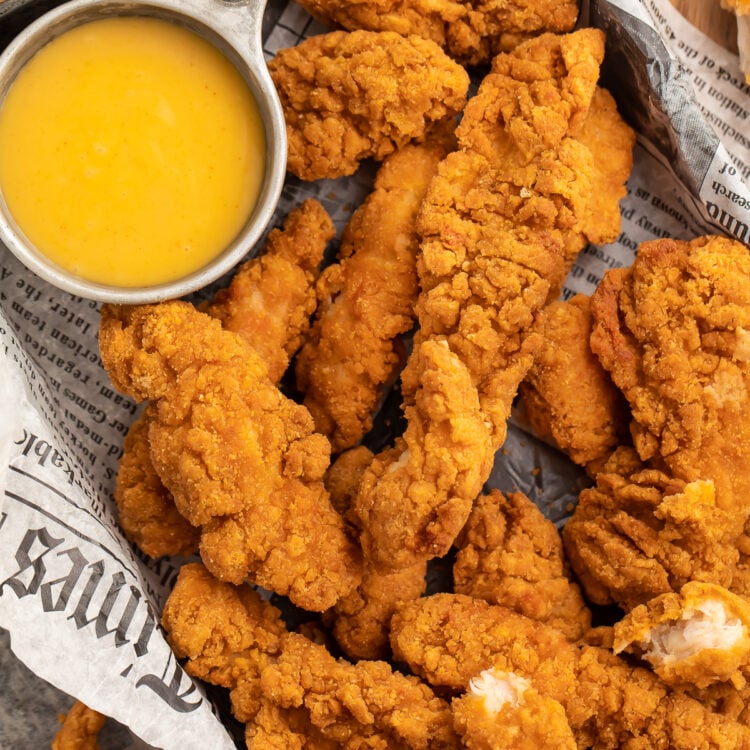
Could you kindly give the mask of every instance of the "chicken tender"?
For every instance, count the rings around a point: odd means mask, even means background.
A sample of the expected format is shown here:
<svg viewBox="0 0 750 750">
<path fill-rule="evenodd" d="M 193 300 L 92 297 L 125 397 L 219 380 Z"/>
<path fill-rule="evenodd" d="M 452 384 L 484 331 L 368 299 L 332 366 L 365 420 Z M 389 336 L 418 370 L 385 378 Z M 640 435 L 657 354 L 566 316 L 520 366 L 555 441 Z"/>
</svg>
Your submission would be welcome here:
<svg viewBox="0 0 750 750">
<path fill-rule="evenodd" d="M 170 643 L 179 659 L 187 657 L 186 671 L 206 681 L 229 688 L 235 717 L 246 724 L 247 747 L 360 747 L 441 749 L 458 748 L 448 705 L 416 678 L 394 672 L 386 662 L 361 662 L 355 665 L 331 656 L 325 648 L 296 633 L 286 632 L 279 613 L 247 585 L 236 587 L 214 579 L 202 565 L 184 565 L 164 610 L 163 622 Z"/>
<path fill-rule="evenodd" d="M 291 358 L 298 350 L 307 334 L 316 305 L 315 286 L 327 244 L 335 235 L 335 228 L 328 214 L 319 202 L 309 199 L 288 214 L 282 229 L 274 229 L 269 233 L 263 254 L 247 261 L 242 265 L 227 288 L 219 291 L 205 312 L 220 320 L 224 328 L 238 333 L 253 346 L 268 367 L 269 376 L 273 382 L 278 383 L 287 369 Z"/>
<path fill-rule="evenodd" d="M 325 268 L 318 287 L 321 302 L 313 328 L 296 361 L 297 386 L 305 395 L 304 403 L 313 416 L 317 430 L 329 436 L 334 453 L 356 445 L 372 426 L 372 418 L 382 398 L 384 386 L 392 382 L 403 359 L 397 347 L 398 337 L 408 332 L 414 325 L 414 305 L 418 292 L 416 261 L 418 242 L 415 226 L 415 218 L 438 163 L 454 145 L 452 128 L 429 139 L 422 145 L 409 144 L 387 157 L 376 176 L 374 190 L 352 216 L 343 233 L 338 263 Z"/>
<path fill-rule="evenodd" d="M 685 482 L 671 478 L 655 470 L 643 470 L 628 476 L 612 473 L 599 473 L 596 486 L 582 491 L 574 514 L 563 529 L 563 538 L 568 559 L 589 600 L 598 604 L 616 603 L 628 610 L 659 595 L 679 590 L 685 583 L 694 580 L 729 586 L 739 554 L 734 546 L 736 522 L 731 513 L 717 507 L 713 483 L 705 481 Z"/>
<path fill-rule="evenodd" d="M 575 739 L 561 704 L 553 699 L 544 697 L 534 689 L 529 681 L 512 673 L 506 673 L 493 668 L 484 671 L 470 680 L 469 689 L 463 696 L 454 699 L 451 704 L 455 728 L 461 736 L 464 747 L 474 750 L 494 750 L 498 748 L 509 750 L 576 750 Z"/>
<path fill-rule="evenodd" d="M 456 544 L 458 551 L 453 568 L 454 591 L 505 606 L 530 618 L 558 628 L 572 641 L 579 640 L 591 625 L 591 615 L 582 597 L 579 587 L 569 579 L 560 536 L 553 523 L 543 516 L 537 506 L 521 493 L 510 493 L 506 496 L 496 489 L 478 499 Z"/>
<path fill-rule="evenodd" d="M 415 351 L 425 339 L 446 338 L 450 347 L 468 367 L 486 419 L 491 425 L 495 450 L 504 442 L 511 404 L 541 342 L 541 336 L 531 329 L 536 316 L 565 277 L 567 245 L 579 243 L 590 199 L 593 155 L 576 137 L 588 115 L 604 51 L 602 33 L 590 28 L 566 36 L 544 35 L 517 48 L 512 54 L 499 55 L 467 106 L 456 132 L 460 148 L 441 162 L 416 223 L 422 239 L 418 270 L 422 290 L 416 306 L 420 328 L 415 339 Z M 406 399 L 416 390 L 419 381 L 409 364 L 402 377 Z"/>
<path fill-rule="evenodd" d="M 466 71 L 447 56 L 436 43 L 413 35 L 405 37 L 394 32 L 336 31 L 308 38 L 297 46 L 279 51 L 268 67 L 283 106 L 288 136 L 288 170 L 305 181 L 354 174 L 363 158 L 379 160 L 413 140 L 422 140 L 435 124 L 459 114 L 465 104 L 469 81 Z"/>
<path fill-rule="evenodd" d="M 737 687 L 744 687 L 746 680 L 744 674 L 750 670 L 750 603 L 720 586 L 692 581 L 684 585 L 678 593 L 664 594 L 632 610 L 614 626 L 614 651 L 634 653 L 649 663 L 657 674 L 670 685 L 704 688 L 715 682 L 729 681 Z"/>
<path fill-rule="evenodd" d="M 178 511 L 201 531 L 200 553 L 207 566 L 219 577 L 239 583 L 248 577 L 255 583 L 287 596 L 302 608 L 323 611 L 357 586 L 361 577 L 360 551 L 347 539 L 341 518 L 333 508 L 321 481 L 331 458 L 328 440 L 314 433 L 312 419 L 306 409 L 284 397 L 269 378 L 267 368 L 257 353 L 238 334 L 222 329 L 220 322 L 181 301 L 132 307 L 104 305 L 100 333 L 101 358 L 116 388 L 138 400 L 150 399 L 157 402 L 149 433 L 152 461 L 164 485 L 173 495 Z"/>
<path fill-rule="evenodd" d="M 71 708 L 67 715 L 61 717 L 62 725 L 52 742 L 52 750 L 99 750 L 98 736 L 106 721 L 106 717 L 77 700 Z"/>
<path fill-rule="evenodd" d="M 362 581 L 355 591 L 341 599 L 325 616 L 339 645 L 348 657 L 354 659 L 383 659 L 389 656 L 389 621 L 398 604 L 422 596 L 426 587 L 426 561 L 421 561 L 412 566 L 390 572 L 381 572 L 364 558 Z M 330 467 L 325 479 L 334 507 L 346 518 L 350 518 L 352 505 L 358 493 L 362 476 L 372 461 L 374 455 L 363 445 L 343 452 Z"/>
<path fill-rule="evenodd" d="M 576 463 L 584 467 L 594 477 L 615 448 L 627 441 L 628 412 L 626 402 L 590 349 L 589 340 L 592 324 L 588 297 L 579 293 L 568 301 L 553 301 L 541 312 L 539 323 L 543 343 L 519 390 L 526 417 L 537 434 L 563 451 Z"/>
<path fill-rule="evenodd" d="M 591 340 L 592 349 L 629 402 L 632 415 L 631 429 L 635 446 L 642 460 L 687 482 L 710 479 L 715 485 L 717 506 L 733 513 L 738 537 L 750 509 L 750 423 L 746 417 L 750 401 L 750 248 L 736 241 L 719 236 L 698 238 L 690 242 L 666 239 L 642 243 L 632 268 L 609 270 L 590 301 L 594 322 Z"/>
<path fill-rule="evenodd" d="M 335 232 L 331 219 L 317 200 L 308 200 L 288 214 L 282 230 L 275 229 L 270 232 L 263 255 L 249 260 L 240 268 L 227 289 L 221 290 L 206 311 L 220 320 L 226 329 L 236 331 L 253 346 L 268 366 L 271 379 L 278 383 L 309 327 L 309 318 L 315 308 L 315 283 L 326 245 Z M 148 437 L 151 409 L 147 408 L 139 420 L 133 423 L 125 440 L 116 482 L 115 495 L 121 525 L 128 538 L 152 558 L 164 555 L 187 555 L 197 551 L 199 533 L 177 510 L 170 492 L 164 487 L 151 461 Z"/>
<path fill-rule="evenodd" d="M 453 57 L 465 65 L 487 63 L 498 53 L 512 50 L 519 43 L 544 32 L 562 33 L 572 31 L 578 16 L 578 4 L 576 0 L 461 0 L 337 0 L 297 0 L 300 4 L 317 19 L 330 26 L 336 26 L 349 30 L 394 31 L 404 35 L 415 34 L 438 43 Z"/>
<path fill-rule="evenodd" d="M 447 48 L 450 54 L 468 65 L 487 63 L 498 53 L 510 51 L 520 43 L 543 32 L 563 33 L 572 31 L 578 17 L 578 0 L 461 0 L 468 12 L 449 24 L 447 35 Z"/>
<path fill-rule="evenodd" d="M 446 553 L 468 517 L 473 502 L 490 472 L 494 456 L 488 428 L 481 413 L 476 388 L 472 385 L 468 370 L 450 350 L 445 341 L 433 340 L 423 343 L 413 361 L 419 374 L 420 387 L 416 394 L 414 405 L 404 408 L 408 423 L 405 434 L 397 440 L 395 448 L 387 450 L 375 458 L 364 474 L 354 508 L 361 527 L 361 542 L 366 558 L 380 571 L 389 571 L 414 566 L 418 563 Z"/>
<path fill-rule="evenodd" d="M 467 9 L 462 0 L 298 0 L 299 4 L 318 20 L 331 27 L 339 27 L 347 30 L 392 31 L 404 36 L 415 35 L 431 40 L 445 49 L 448 24 L 466 15 Z"/>
<path fill-rule="evenodd" d="M 475 674 L 490 668 L 515 674 L 528 681 L 542 695 L 559 702 L 563 707 L 579 748 L 594 747 L 600 750 L 661 747 L 677 750 L 748 748 L 750 744 L 750 729 L 709 709 L 683 693 L 673 691 L 650 670 L 632 666 L 604 648 L 572 644 L 557 630 L 517 614 L 508 609 L 458 594 L 438 594 L 403 605 L 393 617 L 391 635 L 394 654 L 432 685 L 464 692 Z"/>
</svg>

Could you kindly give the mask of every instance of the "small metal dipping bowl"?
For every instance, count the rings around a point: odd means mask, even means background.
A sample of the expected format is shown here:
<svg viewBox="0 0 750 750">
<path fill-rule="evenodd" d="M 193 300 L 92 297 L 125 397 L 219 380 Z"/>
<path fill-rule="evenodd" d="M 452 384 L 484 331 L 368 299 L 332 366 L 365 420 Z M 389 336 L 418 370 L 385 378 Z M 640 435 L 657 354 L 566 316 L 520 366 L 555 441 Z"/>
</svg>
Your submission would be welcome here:
<svg viewBox="0 0 750 750">
<path fill-rule="evenodd" d="M 48 282 L 68 292 L 88 299 L 125 304 L 137 304 L 175 298 L 191 293 L 211 283 L 233 268 L 249 251 L 258 240 L 271 219 L 282 189 L 286 170 L 287 152 L 286 131 L 282 109 L 263 57 L 261 31 L 265 0 L 73 0 L 51 10 L 32 23 L 13 39 L 0 56 L 0 107 L 19 72 L 38 50 L 58 36 L 81 24 L 113 16 L 150 16 L 180 24 L 208 40 L 233 63 L 243 76 L 257 103 L 265 130 L 266 146 L 264 177 L 257 202 L 242 230 L 227 248 L 203 268 L 174 281 L 147 287 L 119 287 L 88 281 L 60 267 L 35 248 L 17 225 L 9 211 L 0 187 L 0 241 L 26 266 Z"/>
</svg>

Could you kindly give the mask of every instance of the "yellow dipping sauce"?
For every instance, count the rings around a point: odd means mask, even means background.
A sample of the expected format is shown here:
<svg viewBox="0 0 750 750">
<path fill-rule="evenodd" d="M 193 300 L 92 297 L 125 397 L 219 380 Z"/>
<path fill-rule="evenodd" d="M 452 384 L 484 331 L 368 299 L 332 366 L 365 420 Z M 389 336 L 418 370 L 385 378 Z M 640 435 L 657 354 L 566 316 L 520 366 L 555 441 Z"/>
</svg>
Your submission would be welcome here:
<svg viewBox="0 0 750 750">
<path fill-rule="evenodd" d="M 230 244 L 246 223 L 258 196 L 264 173 L 265 135 L 257 105 L 241 73 L 218 49 L 190 30 L 161 19 L 125 16 L 94 21 L 72 29 L 44 46 L 23 68 L 11 87 L 0 111 L 0 188 L 14 220 L 38 250 L 67 270 L 90 281 L 119 286 L 148 286 L 176 280 L 204 266 Z"/>
</svg>

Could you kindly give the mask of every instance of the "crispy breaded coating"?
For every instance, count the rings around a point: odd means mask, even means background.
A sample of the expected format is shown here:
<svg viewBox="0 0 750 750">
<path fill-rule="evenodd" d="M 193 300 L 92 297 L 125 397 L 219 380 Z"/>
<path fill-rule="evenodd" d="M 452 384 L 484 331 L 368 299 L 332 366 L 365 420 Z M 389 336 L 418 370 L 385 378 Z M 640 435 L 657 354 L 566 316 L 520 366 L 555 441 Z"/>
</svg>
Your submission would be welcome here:
<svg viewBox="0 0 750 750">
<path fill-rule="evenodd" d="M 235 333 L 223 330 L 219 322 L 186 303 L 178 301 L 131 307 L 105 305 L 102 311 L 100 346 L 103 362 L 116 388 L 138 400 L 151 399 L 158 403 L 149 431 L 152 462 L 165 486 L 173 495 L 178 511 L 201 530 L 200 552 L 205 563 L 218 577 L 240 583 L 246 578 L 286 596 L 303 608 L 322 611 L 358 585 L 362 572 L 359 552 L 346 536 L 342 520 L 331 505 L 321 480 L 329 464 L 329 441 L 314 432 L 312 419 L 306 409 L 283 396 L 269 378 L 266 366 L 254 349 Z"/>
<path fill-rule="evenodd" d="M 411 141 L 423 139 L 435 123 L 448 119 L 460 112 L 465 104 L 469 81 L 467 72 L 447 56 L 437 44 L 414 35 L 405 37 L 393 32 L 337 31 L 311 37 L 294 47 L 282 50 L 268 64 L 283 107 L 288 135 L 288 170 L 304 180 L 344 176 L 355 173 L 361 160 L 368 158 L 379 160 Z"/>
<path fill-rule="evenodd" d="M 364 558 L 362 581 L 355 591 L 342 598 L 325 616 L 336 640 L 343 651 L 350 659 L 386 659 L 389 655 L 388 624 L 398 603 L 419 597 L 424 593 L 426 586 L 426 561 L 421 561 L 412 566 L 390 572 L 381 572 Z M 359 490 L 361 478 L 373 459 L 372 451 L 363 446 L 357 446 L 341 454 L 332 464 L 325 478 L 326 486 L 330 493 L 332 505 L 346 518 L 350 517 L 351 508 Z"/>
<path fill-rule="evenodd" d="M 563 538 L 568 559 L 589 600 L 598 604 L 616 603 L 628 610 L 659 595 L 678 590 L 691 579 L 728 586 L 732 579 L 738 555 L 734 544 L 736 522 L 731 513 L 717 507 L 713 483 L 704 481 L 686 482 L 670 478 L 655 470 L 643 470 L 628 476 L 606 473 L 598 473 L 596 486 L 582 491 L 574 514 L 563 529 Z"/>
<path fill-rule="evenodd" d="M 593 168 L 591 172 L 591 194 L 583 226 L 584 240 L 595 244 L 605 244 L 614 242 L 620 234 L 621 221 L 619 201 L 627 195 L 626 183 L 633 168 L 633 150 L 636 138 L 635 133 L 622 119 L 612 96 L 605 88 L 597 87 L 592 100 L 588 115 L 577 138 L 589 149 L 593 157 Z"/>
<path fill-rule="evenodd" d="M 627 440 L 628 411 L 626 402 L 590 349 L 589 340 L 592 324 L 588 297 L 578 293 L 568 301 L 557 300 L 551 303 L 541 312 L 538 325 L 544 341 L 519 389 L 526 417 L 537 434 L 563 451 L 576 463 L 586 468 L 593 477 L 615 448 Z"/>
<path fill-rule="evenodd" d="M 418 269 L 422 291 L 416 306 L 420 328 L 414 345 L 433 337 L 447 338 L 450 347 L 468 367 L 483 410 L 492 427 L 495 449 L 504 443 L 507 419 L 518 385 L 530 367 L 542 337 L 531 330 L 534 319 L 565 275 L 567 244 L 578 243 L 590 199 L 593 156 L 576 137 L 588 113 L 604 51 L 602 33 L 594 29 L 585 29 L 566 36 L 544 35 L 498 57 L 467 106 L 456 132 L 460 148 L 443 161 L 425 199 L 417 224 L 422 240 Z M 407 398 L 415 391 L 418 381 L 408 364 L 402 380 Z"/>
<path fill-rule="evenodd" d="M 325 485 L 330 494 L 332 504 L 341 515 L 346 517 L 350 512 L 359 489 L 362 476 L 375 456 L 367 446 L 360 445 L 345 451 L 337 456 L 329 468 L 324 479 Z"/>
<path fill-rule="evenodd" d="M 732 512 L 738 536 L 750 508 L 750 423 L 746 417 L 750 400 L 750 248 L 734 240 L 718 236 L 698 238 L 690 242 L 665 239 L 642 243 L 632 268 L 609 271 L 592 297 L 591 308 L 595 322 L 590 346 L 630 404 L 634 445 L 642 459 L 684 481 L 711 480 L 715 484 L 717 506 Z"/>
<path fill-rule="evenodd" d="M 281 378 L 310 324 L 310 317 L 315 308 L 315 283 L 326 245 L 335 232 L 331 219 L 318 201 L 307 200 L 287 216 L 282 230 L 275 229 L 270 232 L 263 255 L 251 259 L 241 266 L 228 287 L 218 292 L 207 312 L 220 320 L 226 329 L 235 331 L 254 347 L 269 368 L 269 376 L 275 383 Z M 197 551 L 199 533 L 176 509 L 170 493 L 164 486 L 151 462 L 147 423 L 150 412 L 148 408 L 143 416 L 132 425 L 125 440 L 116 482 L 115 495 L 121 525 L 127 536 L 144 552 L 153 557 L 165 555 L 186 555 Z"/>
<path fill-rule="evenodd" d="M 420 384 L 413 405 L 406 406 L 405 413 L 408 423 L 404 436 L 397 439 L 395 447 L 377 455 L 364 474 L 354 508 L 361 525 L 361 541 L 365 556 L 376 568 L 384 572 L 413 566 L 420 562 L 445 554 L 468 517 L 472 505 L 491 469 L 494 455 L 489 432 L 480 409 L 476 391 L 467 369 L 443 341 L 435 339 L 423 343 L 412 362 Z"/>
<path fill-rule="evenodd" d="M 415 225 L 416 215 L 439 162 L 454 145 L 452 128 L 429 138 L 424 144 L 408 144 L 386 158 L 375 179 L 374 190 L 352 216 L 343 233 L 338 263 L 325 268 L 318 285 L 318 295 L 321 301 L 313 328 L 296 360 L 297 387 L 305 394 L 304 402 L 314 418 L 317 430 L 329 436 L 334 453 L 356 445 L 372 426 L 372 418 L 382 398 L 384 386 L 393 381 L 404 357 L 397 347 L 398 337 L 408 332 L 414 324 L 414 305 L 418 292 L 416 265 L 418 242 Z"/>
<path fill-rule="evenodd" d="M 505 606 L 528 617 L 561 630 L 570 641 L 577 641 L 590 628 L 591 614 L 582 597 L 579 587 L 569 579 L 560 536 L 554 524 L 522 493 L 510 493 L 505 497 L 498 489 L 477 498 L 467 522 L 456 543 L 458 551 L 453 568 L 454 591 Z"/>
<path fill-rule="evenodd" d="M 521 42 L 545 32 L 563 33 L 573 31 L 578 15 L 578 0 L 343 0 L 297 0 L 309 13 L 325 24 L 351 30 L 394 31 L 404 35 L 415 34 L 434 41 L 465 66 L 489 63 L 497 53 L 510 51 Z"/>
<path fill-rule="evenodd" d="M 575 739 L 562 706 L 558 701 L 543 696 L 531 686 L 530 682 L 513 674 L 490 668 L 471 679 L 467 693 L 451 702 L 454 725 L 462 740 L 463 746 L 472 750 L 495 750 L 502 748 L 509 750 L 576 750 Z"/>
<path fill-rule="evenodd" d="M 118 510 L 118 521 L 126 535 L 141 551 L 154 558 L 166 555 L 189 555 L 197 552 L 200 536 L 199 530 L 180 514 L 175 505 L 173 497 L 164 485 L 152 463 L 148 438 L 149 427 L 155 416 L 155 407 L 149 404 L 130 428 L 125 438 L 116 480 L 114 495 Z"/>
<path fill-rule="evenodd" d="M 67 715 L 60 717 L 62 725 L 52 742 L 52 750 L 99 750 L 98 736 L 106 721 L 106 716 L 90 708 L 81 702 L 76 700 Z"/>
<path fill-rule="evenodd" d="M 605 649 L 586 645 L 577 646 L 567 641 L 559 631 L 498 606 L 457 594 L 438 594 L 403 605 L 393 617 L 391 635 L 394 654 L 433 685 L 463 691 L 474 675 L 489 667 L 513 673 L 529 681 L 540 694 L 558 701 L 563 707 L 579 748 L 595 747 L 599 750 L 615 750 L 619 748 L 672 748 L 676 750 L 748 748 L 750 744 L 750 729 L 709 709 L 683 693 L 673 691 L 650 670 L 632 666 Z"/>
<path fill-rule="evenodd" d="M 390 31 L 396 32 L 404 36 L 415 35 L 431 40 L 445 49 L 447 25 L 466 14 L 467 10 L 463 2 L 458 0 L 298 0 L 299 4 L 318 20 L 331 27 L 339 27 L 347 30 Z"/>
<path fill-rule="evenodd" d="M 390 572 L 380 572 L 365 559 L 362 581 L 355 591 L 339 600 L 333 610 L 333 634 L 345 654 L 352 659 L 386 659 L 390 656 L 389 633 L 390 619 L 399 604 L 419 598 L 426 590 L 427 561 L 420 561 L 413 565 Z"/>
<path fill-rule="evenodd" d="M 288 366 L 290 359 L 301 345 L 310 325 L 310 319 L 316 308 L 315 287 L 327 242 L 335 236 L 335 228 L 328 214 L 319 202 L 309 199 L 288 214 L 282 229 L 274 229 L 269 233 L 263 254 L 247 261 L 241 266 L 226 289 L 220 290 L 205 312 L 221 321 L 224 328 L 238 333 L 254 347 L 267 366 L 271 380 L 278 383 Z"/>
<path fill-rule="evenodd" d="M 563 33 L 572 31 L 578 17 L 578 0 L 461 0 L 468 12 L 449 25 L 447 47 L 452 56 L 470 66 L 488 62 L 500 52 L 510 51 L 520 43 L 543 32 Z"/>
<path fill-rule="evenodd" d="M 717 585 L 691 581 L 684 585 L 678 593 L 663 594 L 632 610 L 614 626 L 613 651 L 634 653 L 649 663 L 657 674 L 670 685 L 704 688 L 713 683 L 729 681 L 736 687 L 745 687 L 745 673 L 750 672 L 750 604 L 744 599 Z"/>
<path fill-rule="evenodd" d="M 249 747 L 350 747 L 443 749 L 458 747 L 448 705 L 415 677 L 395 673 L 386 662 L 361 662 L 355 665 L 331 656 L 325 647 L 284 629 L 278 611 L 262 601 L 256 592 L 246 585 L 237 587 L 217 581 L 200 565 L 183 566 L 173 591 L 166 604 L 162 621 L 177 657 L 188 657 L 186 671 L 210 682 L 230 688 L 233 711 L 238 720 L 247 723 L 246 737 Z"/>
</svg>

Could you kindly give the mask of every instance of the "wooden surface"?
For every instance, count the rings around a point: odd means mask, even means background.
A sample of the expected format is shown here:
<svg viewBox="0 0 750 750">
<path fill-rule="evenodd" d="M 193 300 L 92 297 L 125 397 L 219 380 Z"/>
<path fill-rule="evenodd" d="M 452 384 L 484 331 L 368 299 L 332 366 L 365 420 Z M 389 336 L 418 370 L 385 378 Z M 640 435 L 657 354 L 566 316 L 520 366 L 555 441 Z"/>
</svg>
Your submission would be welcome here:
<svg viewBox="0 0 750 750">
<path fill-rule="evenodd" d="M 736 20 L 734 14 L 722 9 L 719 0 L 670 0 L 675 7 L 680 11 L 685 18 L 715 41 L 725 47 L 736 53 L 737 49 L 737 33 Z"/>
</svg>

